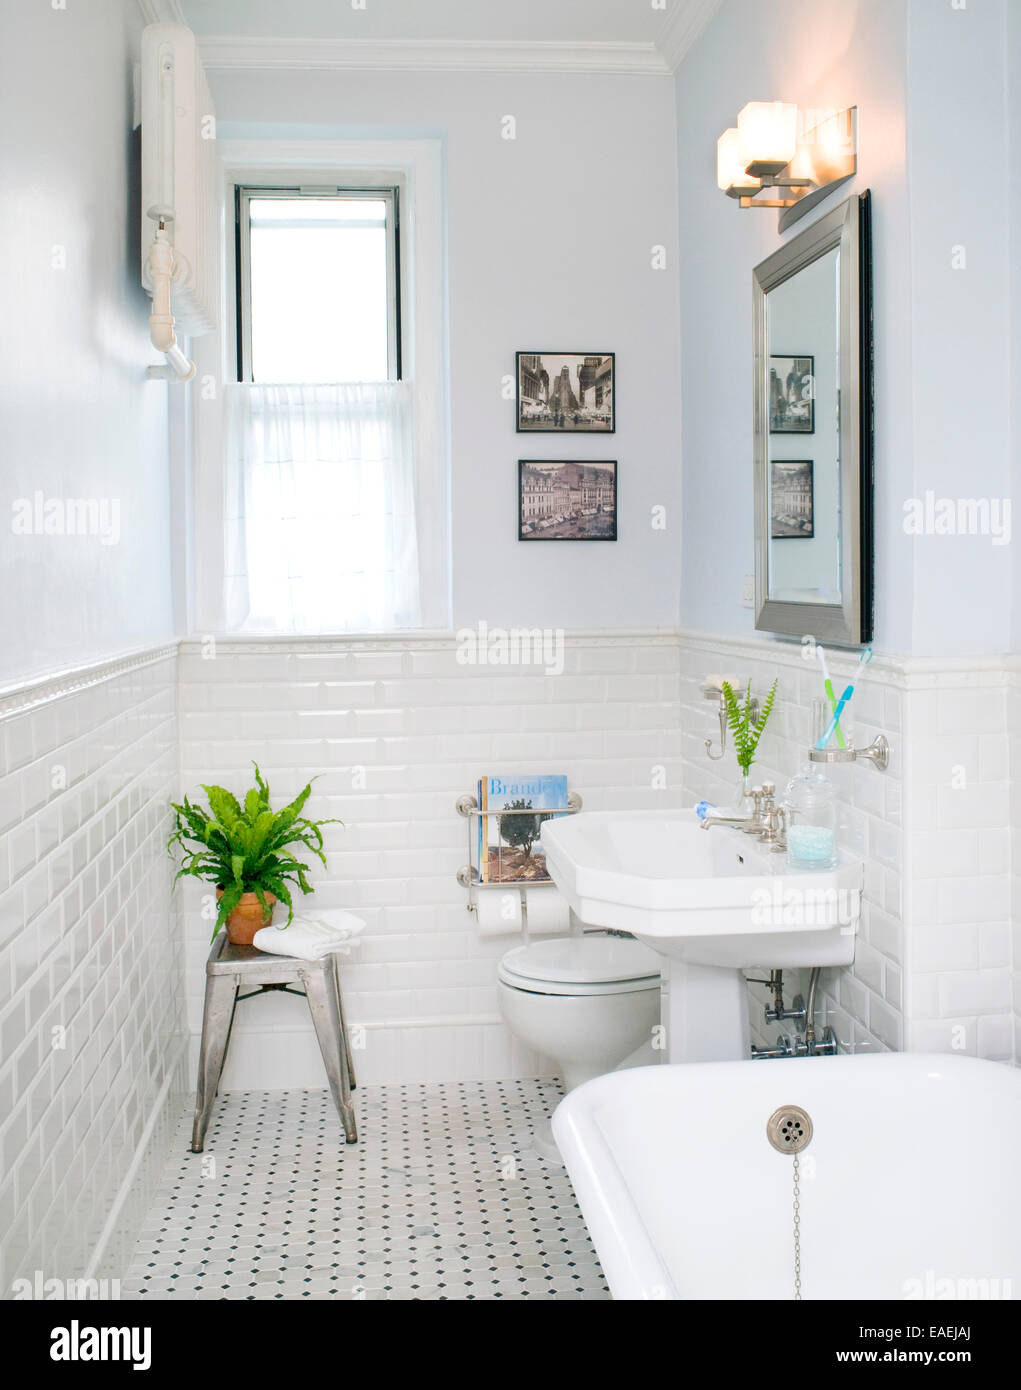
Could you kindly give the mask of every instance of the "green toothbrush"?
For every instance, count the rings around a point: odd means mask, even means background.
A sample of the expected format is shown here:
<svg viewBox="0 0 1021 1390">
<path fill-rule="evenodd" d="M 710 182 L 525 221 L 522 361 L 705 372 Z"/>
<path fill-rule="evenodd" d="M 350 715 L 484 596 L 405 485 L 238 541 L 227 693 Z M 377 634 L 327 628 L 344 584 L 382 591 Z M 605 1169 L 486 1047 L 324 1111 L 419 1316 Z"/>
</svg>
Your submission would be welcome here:
<svg viewBox="0 0 1021 1390">
<path fill-rule="evenodd" d="M 825 651 L 822 645 L 817 645 L 816 650 L 820 663 L 824 680 L 824 691 L 830 703 L 831 710 L 836 714 L 837 708 L 837 701 L 826 661 Z M 842 749 L 846 748 L 846 742 L 838 720 L 835 729 L 838 746 Z"/>
</svg>

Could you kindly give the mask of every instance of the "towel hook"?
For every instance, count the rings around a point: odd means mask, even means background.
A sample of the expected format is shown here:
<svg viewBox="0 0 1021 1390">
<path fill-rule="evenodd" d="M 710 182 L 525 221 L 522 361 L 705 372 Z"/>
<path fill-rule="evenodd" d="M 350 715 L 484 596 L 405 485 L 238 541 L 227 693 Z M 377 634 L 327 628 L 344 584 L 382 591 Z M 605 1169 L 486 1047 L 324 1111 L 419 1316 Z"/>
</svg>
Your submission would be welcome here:
<svg viewBox="0 0 1021 1390">
<path fill-rule="evenodd" d="M 705 746 L 708 757 L 712 760 L 719 760 L 724 757 L 726 750 L 726 736 L 727 728 L 725 700 L 722 693 L 707 689 L 704 697 L 708 699 L 713 698 L 718 694 L 719 701 L 720 749 L 719 753 L 713 753 L 712 748 L 712 738 L 705 739 Z"/>
<path fill-rule="evenodd" d="M 717 754 L 712 751 L 712 739 L 705 739 L 705 746 L 708 757 L 715 761 L 720 760 L 725 756 L 727 744 L 727 709 L 726 700 L 721 686 L 714 683 L 709 683 L 703 686 L 702 692 L 705 699 L 718 701 L 718 713 L 720 729 L 720 750 Z M 759 700 L 753 695 L 750 699 L 750 712 L 752 720 L 757 719 L 759 711 Z M 732 684 L 733 689 L 740 688 Z"/>
</svg>

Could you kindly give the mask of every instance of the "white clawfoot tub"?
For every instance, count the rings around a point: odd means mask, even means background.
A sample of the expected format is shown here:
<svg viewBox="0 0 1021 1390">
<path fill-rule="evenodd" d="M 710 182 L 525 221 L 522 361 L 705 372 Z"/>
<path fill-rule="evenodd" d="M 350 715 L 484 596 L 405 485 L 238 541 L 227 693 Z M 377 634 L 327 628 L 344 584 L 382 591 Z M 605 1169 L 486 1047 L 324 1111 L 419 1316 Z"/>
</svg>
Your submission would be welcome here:
<svg viewBox="0 0 1021 1390">
<path fill-rule="evenodd" d="M 813 1299 L 1021 1298 L 1021 1070 L 968 1058 L 909 1053 L 649 1067 L 604 1075 L 571 1092 L 558 1107 L 551 1124 L 613 1294 L 618 1299 L 793 1299 L 793 1158 L 770 1147 L 765 1130 L 772 1112 L 795 1104 L 808 1112 L 815 1130 L 801 1156 L 800 1207 L 802 1298 Z"/>
</svg>

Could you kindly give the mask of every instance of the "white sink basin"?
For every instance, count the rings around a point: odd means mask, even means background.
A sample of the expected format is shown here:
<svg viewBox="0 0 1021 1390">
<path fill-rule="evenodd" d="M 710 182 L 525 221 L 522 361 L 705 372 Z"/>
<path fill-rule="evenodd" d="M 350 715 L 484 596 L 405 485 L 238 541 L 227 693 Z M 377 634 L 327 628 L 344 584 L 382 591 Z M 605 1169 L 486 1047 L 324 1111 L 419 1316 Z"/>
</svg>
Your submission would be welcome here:
<svg viewBox="0 0 1021 1390">
<path fill-rule="evenodd" d="M 853 958 L 864 874 L 863 862 L 847 856 L 833 872 L 789 872 L 784 854 L 772 852 L 741 830 L 725 827 L 702 830 L 693 811 L 585 813 L 544 822 L 541 835 L 550 874 L 582 922 L 630 931 L 662 954 L 691 963 L 745 968 L 850 964 Z"/>
<path fill-rule="evenodd" d="M 740 970 L 848 965 L 852 961 L 861 908 L 864 863 L 846 855 L 834 871 L 791 872 L 784 853 L 776 853 L 739 829 L 719 826 L 704 831 L 693 811 L 583 813 L 544 822 L 541 833 L 549 872 L 577 916 L 585 923 L 629 931 L 664 957 L 664 1020 L 670 1061 L 719 1060 L 748 1056 L 747 990 Z"/>
</svg>

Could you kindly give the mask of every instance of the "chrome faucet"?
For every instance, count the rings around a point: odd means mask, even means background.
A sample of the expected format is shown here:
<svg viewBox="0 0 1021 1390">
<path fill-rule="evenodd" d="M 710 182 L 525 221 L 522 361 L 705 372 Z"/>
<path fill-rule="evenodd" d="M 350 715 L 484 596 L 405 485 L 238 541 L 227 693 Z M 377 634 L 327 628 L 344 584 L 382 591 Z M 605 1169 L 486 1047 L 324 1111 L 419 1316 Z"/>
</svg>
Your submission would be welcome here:
<svg viewBox="0 0 1021 1390">
<path fill-rule="evenodd" d="M 722 812 L 708 812 L 701 822 L 701 827 L 705 831 L 716 825 L 729 826 L 743 830 L 747 834 L 754 835 L 774 852 L 786 850 L 786 808 L 775 803 L 775 783 L 768 782 L 753 788 L 751 794 L 755 808 L 749 816 L 730 815 Z"/>
</svg>

